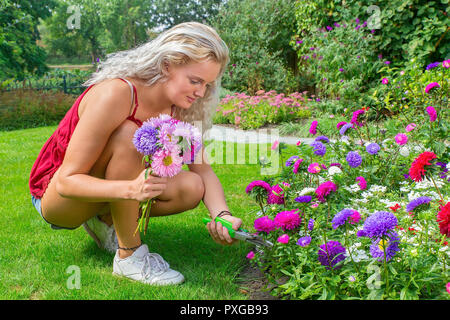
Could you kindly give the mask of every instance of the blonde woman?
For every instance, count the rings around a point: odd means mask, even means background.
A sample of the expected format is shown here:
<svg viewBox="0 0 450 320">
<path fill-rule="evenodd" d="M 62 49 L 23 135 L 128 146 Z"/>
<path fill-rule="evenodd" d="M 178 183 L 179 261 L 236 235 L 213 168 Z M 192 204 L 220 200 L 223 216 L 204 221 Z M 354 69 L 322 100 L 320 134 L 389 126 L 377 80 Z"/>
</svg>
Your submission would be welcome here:
<svg viewBox="0 0 450 320">
<path fill-rule="evenodd" d="M 145 283 L 157 285 L 177 284 L 184 281 L 183 275 L 171 269 L 166 261 L 158 254 L 149 252 L 136 230 L 139 211 L 139 203 L 152 198 L 151 216 L 161 216 L 179 213 L 195 208 L 202 199 L 212 218 L 219 216 L 233 223 L 233 229 L 238 229 L 242 222 L 239 218 L 232 216 L 226 203 L 223 189 L 202 150 L 195 162 L 188 165 L 189 171 L 183 171 L 171 179 L 150 175 L 146 180 L 141 159 L 131 140 L 136 130 L 146 119 L 168 113 L 177 119 L 195 124 L 200 122 L 203 132 L 211 127 L 211 117 L 217 103 L 220 80 L 229 61 L 228 48 L 213 28 L 200 23 L 190 22 L 180 24 L 160 34 L 157 38 L 134 49 L 109 55 L 99 68 L 85 84 L 88 88 L 78 98 L 60 123 L 57 129 L 45 144 L 32 168 L 29 183 L 33 204 L 42 217 L 54 229 L 75 229 L 82 225 L 99 246 L 115 253 L 112 273 Z M 235 240 L 230 238 L 227 230 L 218 223 L 211 222 L 207 226 L 213 240 L 221 244 L 232 244 Z"/>
</svg>

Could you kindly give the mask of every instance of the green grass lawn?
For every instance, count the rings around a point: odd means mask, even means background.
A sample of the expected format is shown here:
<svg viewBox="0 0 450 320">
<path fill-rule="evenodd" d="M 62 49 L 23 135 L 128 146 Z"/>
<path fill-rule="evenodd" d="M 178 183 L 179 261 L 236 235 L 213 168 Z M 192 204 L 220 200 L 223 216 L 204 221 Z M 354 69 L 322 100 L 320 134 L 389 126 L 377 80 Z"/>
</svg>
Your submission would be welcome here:
<svg viewBox="0 0 450 320">
<path fill-rule="evenodd" d="M 154 287 L 112 276 L 112 265 L 113 255 L 99 249 L 94 242 L 81 227 L 73 231 L 65 230 L 53 230 L 38 214 L 31 203 L 28 182 L 30 170 L 43 144 L 57 127 L 53 126 L 5 132 L 0 132 L 0 180 L 2 184 L 0 199 L 0 299 L 156 299 L 160 300 L 183 299 L 201 300 L 248 299 L 239 290 L 238 276 L 247 263 L 245 256 L 252 246 L 243 242 L 232 246 L 221 246 L 212 241 L 201 219 L 209 214 L 203 203 L 193 210 L 175 216 L 154 218 L 150 220 L 149 231 L 142 241 L 149 245 L 150 252 L 157 252 L 169 262 L 172 268 L 181 272 L 186 277 L 186 282 L 180 286 Z M 237 216 L 243 219 L 246 228 L 251 230 L 257 206 L 245 193 L 245 188 L 251 181 L 262 178 L 259 165 L 213 164 L 213 168 L 223 185 L 230 210 Z M 77 266 L 81 274 L 80 289 L 69 289 L 68 284 L 74 275 L 69 266 Z"/>
</svg>

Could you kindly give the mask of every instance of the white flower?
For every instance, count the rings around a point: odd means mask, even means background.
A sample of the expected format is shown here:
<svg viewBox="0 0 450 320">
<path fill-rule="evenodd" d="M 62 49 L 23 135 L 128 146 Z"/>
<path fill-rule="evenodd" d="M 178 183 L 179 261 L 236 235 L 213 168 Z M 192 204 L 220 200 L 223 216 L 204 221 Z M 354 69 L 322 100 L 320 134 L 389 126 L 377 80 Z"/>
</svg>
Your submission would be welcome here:
<svg viewBox="0 0 450 320">
<path fill-rule="evenodd" d="M 329 168 L 328 173 L 329 176 L 333 176 L 333 175 L 342 173 L 342 171 L 339 167 L 335 166 L 333 166 Z"/>
<path fill-rule="evenodd" d="M 408 147 L 404 146 L 402 147 L 401 147 L 399 151 L 400 155 L 402 155 L 404 157 L 408 157 L 410 153 Z"/>
<path fill-rule="evenodd" d="M 300 191 L 299 195 L 301 196 L 309 194 L 315 194 L 315 189 L 313 188 L 304 188 L 304 189 Z"/>
</svg>

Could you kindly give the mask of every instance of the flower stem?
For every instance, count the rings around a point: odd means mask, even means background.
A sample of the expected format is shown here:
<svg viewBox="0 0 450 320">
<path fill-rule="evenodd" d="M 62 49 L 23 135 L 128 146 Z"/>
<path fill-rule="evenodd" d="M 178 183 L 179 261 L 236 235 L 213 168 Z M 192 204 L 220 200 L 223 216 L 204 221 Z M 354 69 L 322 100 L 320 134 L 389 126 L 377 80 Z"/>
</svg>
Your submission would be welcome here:
<svg viewBox="0 0 450 320">
<path fill-rule="evenodd" d="M 384 264 L 385 278 L 385 284 L 386 284 L 385 288 L 386 292 L 385 290 L 386 297 L 389 297 L 389 280 L 387 267 L 386 247 L 386 243 L 383 235 L 381 242 L 382 240 L 383 251 L 384 261 L 383 259 Z"/>
<path fill-rule="evenodd" d="M 440 197 L 444 205 L 444 200 L 442 195 L 433 178 L 431 174 L 430 177 L 436 189 L 437 190 Z"/>
</svg>

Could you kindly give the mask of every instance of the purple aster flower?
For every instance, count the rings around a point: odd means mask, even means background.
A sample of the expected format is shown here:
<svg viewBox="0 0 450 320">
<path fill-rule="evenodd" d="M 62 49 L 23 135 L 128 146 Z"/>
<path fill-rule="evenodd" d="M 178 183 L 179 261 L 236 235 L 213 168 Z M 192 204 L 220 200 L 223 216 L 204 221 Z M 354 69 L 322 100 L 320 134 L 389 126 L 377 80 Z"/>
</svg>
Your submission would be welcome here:
<svg viewBox="0 0 450 320">
<path fill-rule="evenodd" d="M 304 247 L 308 246 L 311 242 L 312 238 L 309 236 L 304 236 L 306 237 L 302 237 L 298 239 L 297 244 L 298 245 L 302 247 Z"/>
<path fill-rule="evenodd" d="M 319 142 L 323 141 L 325 143 L 329 143 L 329 141 L 328 137 L 324 136 L 319 136 L 315 138 L 316 143 L 317 142 Z"/>
<path fill-rule="evenodd" d="M 369 154 L 374 155 L 378 153 L 380 149 L 380 146 L 376 143 L 370 143 L 370 144 L 366 146 L 366 150 Z"/>
<path fill-rule="evenodd" d="M 409 212 L 413 211 L 417 208 L 423 205 L 425 205 L 424 207 L 429 204 L 430 203 L 432 199 L 431 198 L 426 196 L 422 196 L 422 197 L 417 198 L 408 203 L 406 210 Z M 423 208 L 423 207 L 421 208 L 422 210 Z"/>
<path fill-rule="evenodd" d="M 364 224 L 363 229 L 367 236 L 371 238 L 380 238 L 388 234 L 391 230 L 397 226 L 398 221 L 394 214 L 389 212 L 384 211 L 380 211 L 371 215 L 365 220 Z"/>
<path fill-rule="evenodd" d="M 332 221 L 332 225 L 333 229 L 337 229 L 340 226 L 344 225 L 347 220 L 353 215 L 354 211 L 355 210 L 349 209 L 343 209 L 335 215 Z"/>
<path fill-rule="evenodd" d="M 442 63 L 440 62 L 436 62 L 432 63 L 428 65 L 427 64 L 426 70 L 429 70 L 433 68 L 437 67 Z"/>
<path fill-rule="evenodd" d="M 142 153 L 144 155 L 153 155 L 159 148 L 157 145 L 158 140 L 157 135 L 158 137 L 158 132 L 156 128 L 148 123 L 143 122 L 145 123 L 138 129 L 136 131 L 133 138 L 133 143 L 136 148 L 138 152 Z"/>
<path fill-rule="evenodd" d="M 343 68 L 339 68 L 340 73 L 341 72 L 344 72 L 344 69 Z"/>
<path fill-rule="evenodd" d="M 342 244 L 337 241 L 329 241 L 329 242 L 320 246 L 318 252 L 318 258 L 319 262 L 329 270 L 332 268 L 336 268 L 337 270 L 341 266 L 336 267 L 337 264 L 346 258 L 345 253 L 346 249 L 342 245 Z"/>
<path fill-rule="evenodd" d="M 314 227 L 315 220 L 312 218 L 311 218 L 308 223 L 308 227 L 307 225 L 309 231 L 313 231 Z"/>
<path fill-rule="evenodd" d="M 362 159 L 358 152 L 354 151 L 350 151 L 347 155 L 346 157 L 346 161 L 347 161 L 350 167 L 355 168 L 361 165 L 362 161 Z"/>
<path fill-rule="evenodd" d="M 358 236 L 356 237 L 366 237 L 367 235 L 365 231 L 363 230 L 358 230 L 356 235 Z"/>
<path fill-rule="evenodd" d="M 354 126 L 350 123 L 347 123 L 343 125 L 342 126 L 339 131 L 340 134 L 343 135 L 345 134 L 348 129 L 353 127 Z"/>
<path fill-rule="evenodd" d="M 391 231 L 385 240 L 380 238 L 375 240 L 370 247 L 370 252 L 373 258 L 377 258 L 380 262 L 384 260 L 384 256 L 386 251 L 386 262 L 392 259 L 395 255 L 400 249 L 399 247 L 400 239 L 397 233 Z"/>
<path fill-rule="evenodd" d="M 316 141 L 310 144 L 314 149 L 314 154 L 320 156 L 324 156 L 327 150 L 325 145 L 319 141 Z"/>
<path fill-rule="evenodd" d="M 288 167 L 292 165 L 298 158 L 299 160 L 299 156 L 292 156 L 285 162 L 285 166 Z"/>
<path fill-rule="evenodd" d="M 276 228 L 275 227 L 274 221 L 267 216 L 264 216 L 259 218 L 254 221 L 254 226 L 255 230 L 264 232 L 269 233 Z"/>
<path fill-rule="evenodd" d="M 302 196 L 300 196 L 296 198 L 295 199 L 296 202 L 303 203 L 307 203 L 311 202 L 312 198 L 312 196 L 306 195 Z"/>
</svg>

